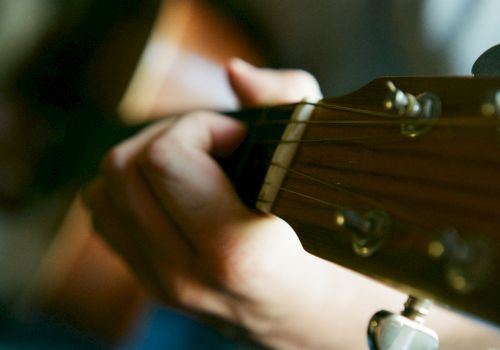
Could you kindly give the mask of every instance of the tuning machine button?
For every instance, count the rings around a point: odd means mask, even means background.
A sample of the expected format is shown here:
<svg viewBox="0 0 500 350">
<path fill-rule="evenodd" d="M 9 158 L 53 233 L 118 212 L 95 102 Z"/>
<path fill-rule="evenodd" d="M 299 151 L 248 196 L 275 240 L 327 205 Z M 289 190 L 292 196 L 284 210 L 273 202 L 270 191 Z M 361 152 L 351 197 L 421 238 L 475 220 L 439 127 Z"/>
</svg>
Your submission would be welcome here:
<svg viewBox="0 0 500 350">
<path fill-rule="evenodd" d="M 481 105 L 480 110 L 481 114 L 492 122 L 496 125 L 497 138 L 500 143 L 500 90 L 496 90 L 488 94 Z"/>
<path fill-rule="evenodd" d="M 389 92 L 384 100 L 384 105 L 385 109 L 396 112 L 397 115 L 406 119 L 401 125 L 401 133 L 405 136 L 413 138 L 417 137 L 428 131 L 432 128 L 433 124 L 439 117 L 441 113 L 441 100 L 436 94 L 428 92 L 422 93 L 417 96 L 404 92 L 396 87 L 392 81 L 387 81 L 386 84 Z"/>
<path fill-rule="evenodd" d="M 371 318 L 368 328 L 368 342 L 371 350 L 437 350 L 439 347 L 439 340 L 437 334 L 429 328 L 423 325 L 424 318 L 426 317 L 433 302 L 428 299 L 420 299 L 410 296 L 405 304 L 404 310 L 399 315 L 391 313 L 387 311 L 379 311 Z"/>
<path fill-rule="evenodd" d="M 500 90 L 497 90 L 487 96 L 481 106 L 481 114 L 486 117 L 493 117 L 500 118 Z"/>
<path fill-rule="evenodd" d="M 490 243 L 486 240 L 476 235 L 475 236 L 466 238 L 460 235 L 456 229 L 452 228 L 444 231 L 440 238 L 431 242 L 428 247 L 428 254 L 433 258 L 443 261 L 444 272 L 446 283 L 457 292 L 464 294 L 469 293 L 479 288 L 483 285 L 490 275 L 495 258 L 495 252 Z"/>
<path fill-rule="evenodd" d="M 348 229 L 352 234 L 353 251 L 360 256 L 364 257 L 368 257 L 372 255 L 380 249 L 390 235 L 391 221 L 389 216 L 384 210 L 371 210 L 364 214 L 358 213 L 348 208 L 342 208 L 335 214 L 335 221 L 336 225 Z"/>
</svg>

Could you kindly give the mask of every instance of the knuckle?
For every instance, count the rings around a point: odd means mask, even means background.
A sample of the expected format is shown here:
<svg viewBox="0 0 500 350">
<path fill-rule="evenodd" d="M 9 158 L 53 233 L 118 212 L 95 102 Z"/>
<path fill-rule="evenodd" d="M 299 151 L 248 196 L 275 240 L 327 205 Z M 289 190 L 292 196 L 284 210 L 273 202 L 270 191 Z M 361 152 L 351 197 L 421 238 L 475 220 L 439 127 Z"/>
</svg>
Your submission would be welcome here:
<svg viewBox="0 0 500 350">
<path fill-rule="evenodd" d="M 175 154 L 176 150 L 179 146 L 174 142 L 170 142 L 167 138 L 163 138 L 154 141 L 146 148 L 140 159 L 140 164 L 144 167 L 149 171 L 160 172 L 164 175 L 168 175 L 172 166 L 173 162 L 172 158 Z"/>
<path fill-rule="evenodd" d="M 160 175 L 167 178 L 173 178 L 178 176 L 178 168 L 181 162 L 179 162 L 189 155 L 189 141 L 185 138 L 191 136 L 189 132 L 195 125 L 198 129 L 202 129 L 207 122 L 207 118 L 210 118 L 211 113 L 202 111 L 187 113 L 181 119 L 170 131 L 155 139 L 147 146 L 139 157 L 140 166 L 146 170 Z"/>
<path fill-rule="evenodd" d="M 175 142 L 170 142 L 167 140 L 157 140 L 150 144 L 138 158 L 138 167 L 140 172 L 146 175 L 148 182 L 153 183 L 161 184 L 162 188 L 162 193 L 168 192 L 175 190 L 186 174 L 183 173 L 182 167 L 179 163 L 179 157 L 181 157 L 182 149 L 181 151 L 182 146 Z"/>
<path fill-rule="evenodd" d="M 197 126 L 197 130 L 203 129 L 207 123 L 208 119 L 214 117 L 214 113 L 203 111 L 196 111 L 184 115 L 175 126 L 166 133 L 155 139 L 148 145 L 142 153 L 139 160 L 144 168 L 157 172 L 161 172 L 168 176 L 175 167 L 174 166 L 181 156 L 187 154 L 187 146 L 189 140 L 185 138 L 190 136 L 189 131 L 194 129 L 193 126 Z"/>
</svg>

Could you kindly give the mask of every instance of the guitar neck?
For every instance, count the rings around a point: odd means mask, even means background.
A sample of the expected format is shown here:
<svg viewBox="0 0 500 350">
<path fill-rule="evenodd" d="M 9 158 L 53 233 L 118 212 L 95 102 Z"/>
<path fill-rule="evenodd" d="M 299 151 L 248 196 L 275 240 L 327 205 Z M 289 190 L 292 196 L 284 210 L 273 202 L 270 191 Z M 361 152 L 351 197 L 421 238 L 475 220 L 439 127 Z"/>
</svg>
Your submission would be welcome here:
<svg viewBox="0 0 500 350">
<path fill-rule="evenodd" d="M 237 155 L 238 171 L 229 171 L 240 194 L 247 204 L 255 206 L 262 186 L 268 186 L 269 181 L 263 179 L 270 166 L 286 171 L 286 177 L 279 183 L 276 197 L 268 207 L 270 212 L 284 219 L 294 228 L 306 250 L 313 254 L 389 284 L 410 294 L 431 299 L 500 324 L 500 288 L 498 259 L 500 248 L 497 226 L 500 215 L 500 120 L 484 111 L 485 104 L 500 84 L 493 79 L 451 78 L 401 78 L 391 80 L 395 85 L 416 96 L 429 91 L 439 97 L 441 111 L 435 120 L 421 121 L 387 111 L 382 104 L 388 93 L 387 79 L 381 79 L 348 96 L 321 101 L 313 111 L 302 139 L 294 141 L 299 145 L 290 164 L 277 164 L 272 158 L 284 128 L 276 123 L 256 123 L 247 142 Z M 270 119 L 281 120 L 283 115 L 272 116 L 272 109 Z"/>
<path fill-rule="evenodd" d="M 233 117 L 248 122 L 248 135 L 241 147 L 232 155 L 219 161 L 233 182 L 243 201 L 249 206 L 262 208 L 284 219 L 294 228 L 306 250 L 313 254 L 389 284 L 414 295 L 429 298 L 500 324 L 500 284 L 498 219 L 500 215 L 500 169 L 499 118 L 480 111 L 489 97 L 500 86 L 496 80 L 463 78 L 398 78 L 391 81 L 415 97 L 427 91 L 439 96 L 441 111 L 437 117 L 425 120 L 387 111 L 382 104 L 389 92 L 386 79 L 377 80 L 355 93 L 342 97 L 320 101 L 310 112 L 310 119 L 289 122 L 306 103 L 232 113 Z M 83 157 L 56 157 L 43 166 L 37 181 L 40 189 L 51 189 L 65 179 L 85 179 L 93 174 L 101 157 L 112 144 L 138 131 L 142 126 L 127 128 L 106 124 L 92 128 L 99 133 L 78 133 L 88 136 L 93 142 L 80 142 L 86 145 Z M 275 193 L 271 200 L 262 196 L 272 168 L 283 177 L 270 187 Z M 290 124 L 301 125 L 304 133 L 296 139 L 282 139 Z M 276 153 L 289 152 L 287 164 L 276 160 Z M 280 145 L 285 143 L 297 146 L 279 151 Z M 76 158 L 79 163 L 72 169 L 67 165 L 75 163 Z"/>
</svg>

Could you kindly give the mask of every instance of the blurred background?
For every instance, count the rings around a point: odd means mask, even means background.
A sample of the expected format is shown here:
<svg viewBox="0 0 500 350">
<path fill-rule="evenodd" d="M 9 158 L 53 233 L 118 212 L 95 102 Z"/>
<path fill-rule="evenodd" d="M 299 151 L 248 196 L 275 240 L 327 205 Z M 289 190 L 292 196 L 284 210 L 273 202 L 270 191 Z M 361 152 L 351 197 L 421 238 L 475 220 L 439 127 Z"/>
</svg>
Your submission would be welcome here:
<svg viewBox="0 0 500 350">
<path fill-rule="evenodd" d="M 69 160 L 77 161 L 87 139 L 104 120 L 118 120 L 128 123 L 137 123 L 167 115 L 200 108 L 228 111 L 239 107 L 226 79 L 224 65 L 229 58 L 237 56 L 259 66 L 306 69 L 317 77 L 326 97 L 349 93 L 377 77 L 395 75 L 468 75 L 473 62 L 486 49 L 500 42 L 500 2 L 484 0 L 397 1 L 329 0 L 276 0 L 124 0 L 114 1 L 82 0 L 0 0 L 0 200 L 0 349 L 66 348 L 99 349 L 229 349 L 253 347 L 234 340 L 231 335 L 203 326 L 195 320 L 162 307 L 148 297 L 122 263 L 91 230 L 86 213 L 76 195 L 77 187 L 71 180 L 72 172 Z M 469 340 L 466 334 L 456 334 L 453 342 L 443 344 L 443 349 L 481 349 L 481 344 L 500 344 L 499 330 L 458 314 L 453 322 L 464 323 L 478 335 Z M 46 168 L 40 169 L 47 159 L 58 159 Z"/>
</svg>

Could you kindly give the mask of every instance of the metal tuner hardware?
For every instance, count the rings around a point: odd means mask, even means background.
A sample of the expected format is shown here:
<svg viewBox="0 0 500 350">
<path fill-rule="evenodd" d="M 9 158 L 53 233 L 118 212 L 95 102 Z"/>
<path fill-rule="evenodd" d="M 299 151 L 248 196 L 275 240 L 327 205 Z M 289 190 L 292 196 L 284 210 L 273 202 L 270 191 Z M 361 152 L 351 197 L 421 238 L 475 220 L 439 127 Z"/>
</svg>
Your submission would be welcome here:
<svg viewBox="0 0 500 350">
<path fill-rule="evenodd" d="M 487 96 L 482 104 L 480 109 L 483 116 L 493 118 L 500 118 L 500 90 L 496 90 L 491 93 Z"/>
<path fill-rule="evenodd" d="M 405 304 L 404 310 L 400 314 L 396 314 L 385 311 L 379 311 L 371 318 L 368 328 L 368 342 L 371 350 L 437 350 L 439 347 L 439 340 L 437 334 L 429 328 L 423 325 L 424 318 L 426 317 L 433 302 L 428 299 L 420 299 L 410 296 Z"/>
<path fill-rule="evenodd" d="M 387 240 L 391 231 L 391 221 L 389 216 L 384 210 L 372 210 L 365 213 L 361 214 L 348 208 L 342 208 L 335 214 L 335 223 L 338 227 L 342 227 L 348 230 L 352 233 L 352 246 L 355 253 L 362 257 L 369 257 L 376 253 L 384 244 Z"/>
<path fill-rule="evenodd" d="M 397 115 L 402 118 L 401 131 L 402 135 L 412 138 L 418 137 L 430 130 L 441 114 L 441 100 L 436 94 L 428 92 L 423 93 L 416 96 L 405 92 L 397 88 L 392 81 L 387 81 L 386 85 L 389 91 L 383 103 L 386 110 L 396 112 Z"/>
</svg>

